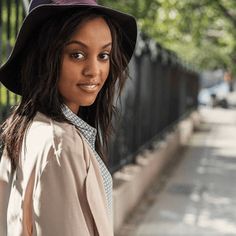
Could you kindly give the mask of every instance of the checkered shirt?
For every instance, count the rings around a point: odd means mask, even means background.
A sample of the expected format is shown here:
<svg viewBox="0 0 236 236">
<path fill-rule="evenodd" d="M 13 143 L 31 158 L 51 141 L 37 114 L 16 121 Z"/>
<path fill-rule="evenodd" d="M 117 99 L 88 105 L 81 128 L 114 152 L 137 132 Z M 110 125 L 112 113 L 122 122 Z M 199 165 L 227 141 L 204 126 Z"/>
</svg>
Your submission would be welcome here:
<svg viewBox="0 0 236 236">
<path fill-rule="evenodd" d="M 98 162 L 100 169 L 101 175 L 103 179 L 104 186 L 107 202 L 107 207 L 108 215 L 112 217 L 112 179 L 111 175 L 100 156 L 98 154 L 95 149 L 95 143 L 97 131 L 96 129 L 88 124 L 74 113 L 65 105 L 62 107 L 62 111 L 66 118 L 74 125 L 80 130 L 81 134 L 82 134 L 92 150 Z"/>
</svg>

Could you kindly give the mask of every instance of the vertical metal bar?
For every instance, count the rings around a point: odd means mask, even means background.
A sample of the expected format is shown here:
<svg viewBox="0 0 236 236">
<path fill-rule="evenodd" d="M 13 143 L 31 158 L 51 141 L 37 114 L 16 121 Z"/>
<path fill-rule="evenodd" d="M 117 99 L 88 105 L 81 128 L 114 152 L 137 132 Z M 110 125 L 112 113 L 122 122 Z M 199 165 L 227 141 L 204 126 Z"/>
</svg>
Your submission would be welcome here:
<svg viewBox="0 0 236 236">
<path fill-rule="evenodd" d="M 16 39 L 17 35 L 19 28 L 19 15 L 20 7 L 19 0 L 15 0 L 15 13 L 16 17 L 15 22 L 15 37 Z M 18 98 L 18 97 L 15 93 L 14 98 L 14 102 L 16 105 Z"/>
<path fill-rule="evenodd" d="M 2 34 L 3 36 L 2 32 L 3 34 L 2 29 L 2 21 L 3 23 L 2 16 L 3 14 L 2 1 L 0 1 L 0 66 L 2 63 Z"/>
<path fill-rule="evenodd" d="M 15 10 L 16 12 L 15 16 L 16 14 L 15 28 L 15 37 L 16 37 L 18 32 L 19 26 L 19 12 L 20 8 L 19 10 L 20 7 L 19 0 L 15 0 Z"/>
<path fill-rule="evenodd" d="M 11 5 L 12 1 L 10 0 L 8 0 L 7 3 L 7 26 L 6 30 L 7 36 L 7 43 L 6 45 L 7 59 L 9 55 L 10 55 L 11 49 L 10 41 L 11 37 Z M 7 89 L 6 95 L 7 105 L 10 105 L 10 93 Z"/>
<path fill-rule="evenodd" d="M 135 141 L 134 139 L 135 146 L 136 150 L 139 145 L 140 137 L 140 131 L 141 127 L 138 125 L 140 124 L 139 122 L 140 104 L 140 99 L 141 81 L 141 57 L 136 57 L 137 72 L 135 92 L 135 100 L 134 109 L 135 107 L 134 113 L 134 117 L 136 117 L 135 124 Z"/>
<path fill-rule="evenodd" d="M 2 22 L 3 23 L 2 17 L 3 13 L 3 8 L 2 4 L 3 4 L 1 0 L 0 3 L 0 65 L 2 64 L 3 50 L 2 51 L 3 47 L 3 43 L 2 39 L 3 35 L 2 24 L 3 26 Z M 2 104 L 2 86 L 0 82 L 0 107 Z M 0 119 L 2 118 L 2 108 L 1 110 Z"/>
<path fill-rule="evenodd" d="M 10 53 L 10 45 L 11 29 L 11 0 L 8 0 L 7 3 L 7 27 L 6 32 L 7 30 L 6 34 L 7 32 L 7 55 L 8 53 L 7 57 Z"/>
</svg>

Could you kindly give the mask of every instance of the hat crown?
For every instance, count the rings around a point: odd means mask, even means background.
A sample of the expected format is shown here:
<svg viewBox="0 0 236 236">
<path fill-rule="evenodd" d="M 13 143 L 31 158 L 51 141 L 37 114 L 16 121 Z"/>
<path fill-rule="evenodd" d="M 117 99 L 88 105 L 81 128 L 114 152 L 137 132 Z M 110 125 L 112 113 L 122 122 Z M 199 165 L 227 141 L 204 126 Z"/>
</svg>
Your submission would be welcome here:
<svg viewBox="0 0 236 236">
<path fill-rule="evenodd" d="M 30 12 L 34 9 L 41 5 L 69 5 L 73 4 L 78 5 L 82 4 L 85 5 L 97 5 L 97 4 L 96 0 L 33 0 L 30 2 L 29 11 Z"/>
</svg>

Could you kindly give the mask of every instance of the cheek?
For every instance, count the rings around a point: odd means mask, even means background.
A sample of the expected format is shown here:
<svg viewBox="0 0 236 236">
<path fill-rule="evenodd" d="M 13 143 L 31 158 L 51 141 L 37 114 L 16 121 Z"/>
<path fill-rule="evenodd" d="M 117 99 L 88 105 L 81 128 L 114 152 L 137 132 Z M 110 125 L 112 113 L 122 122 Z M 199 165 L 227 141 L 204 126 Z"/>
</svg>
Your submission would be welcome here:
<svg viewBox="0 0 236 236">
<path fill-rule="evenodd" d="M 66 97 L 64 96 L 68 93 L 66 92 L 67 90 L 67 85 L 66 87 L 63 80 L 61 80 L 61 77 L 58 82 L 57 88 L 59 93 L 62 97 Z"/>
<path fill-rule="evenodd" d="M 61 73 L 58 81 L 58 89 L 61 94 L 63 94 L 63 91 L 66 90 L 69 85 L 68 77 L 65 73 Z"/>
<path fill-rule="evenodd" d="M 61 69 L 59 78 L 57 88 L 58 86 L 58 89 L 61 95 L 65 95 L 66 92 L 67 94 L 67 90 L 69 90 L 71 82 L 71 78 L 73 78 L 73 75 L 72 77 L 70 72 L 66 69 L 65 70 L 65 65 L 63 64 Z"/>
<path fill-rule="evenodd" d="M 108 63 L 105 67 L 104 65 L 103 76 L 103 81 L 105 82 L 108 78 L 110 71 L 110 63 Z"/>
<path fill-rule="evenodd" d="M 71 78 L 69 77 L 72 77 L 73 72 L 74 74 L 73 65 L 70 64 L 72 63 L 67 62 L 69 61 L 65 59 L 62 64 L 60 72 L 60 79 L 63 80 L 67 80 Z"/>
<path fill-rule="evenodd" d="M 60 86 L 68 86 L 74 82 L 77 78 L 78 71 L 77 71 L 75 66 L 66 59 L 65 59 L 62 64 L 60 72 L 59 83 Z"/>
</svg>

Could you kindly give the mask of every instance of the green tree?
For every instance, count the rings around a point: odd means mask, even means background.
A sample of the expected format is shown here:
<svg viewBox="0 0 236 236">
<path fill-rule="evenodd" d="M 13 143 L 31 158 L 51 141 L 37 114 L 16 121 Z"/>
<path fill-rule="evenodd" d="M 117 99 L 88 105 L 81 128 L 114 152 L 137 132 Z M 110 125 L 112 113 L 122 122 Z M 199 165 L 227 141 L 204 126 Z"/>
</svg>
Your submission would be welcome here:
<svg viewBox="0 0 236 236">
<path fill-rule="evenodd" d="M 236 0 L 151 0 L 121 0 L 116 2 L 109 0 L 101 0 L 100 3 L 125 11 L 133 15 L 137 18 L 138 24 L 141 30 L 155 39 L 164 46 L 174 51 L 183 59 L 188 61 L 201 69 L 205 69 L 224 68 L 231 71 L 236 75 L 236 69 L 235 65 L 236 61 Z"/>
</svg>

